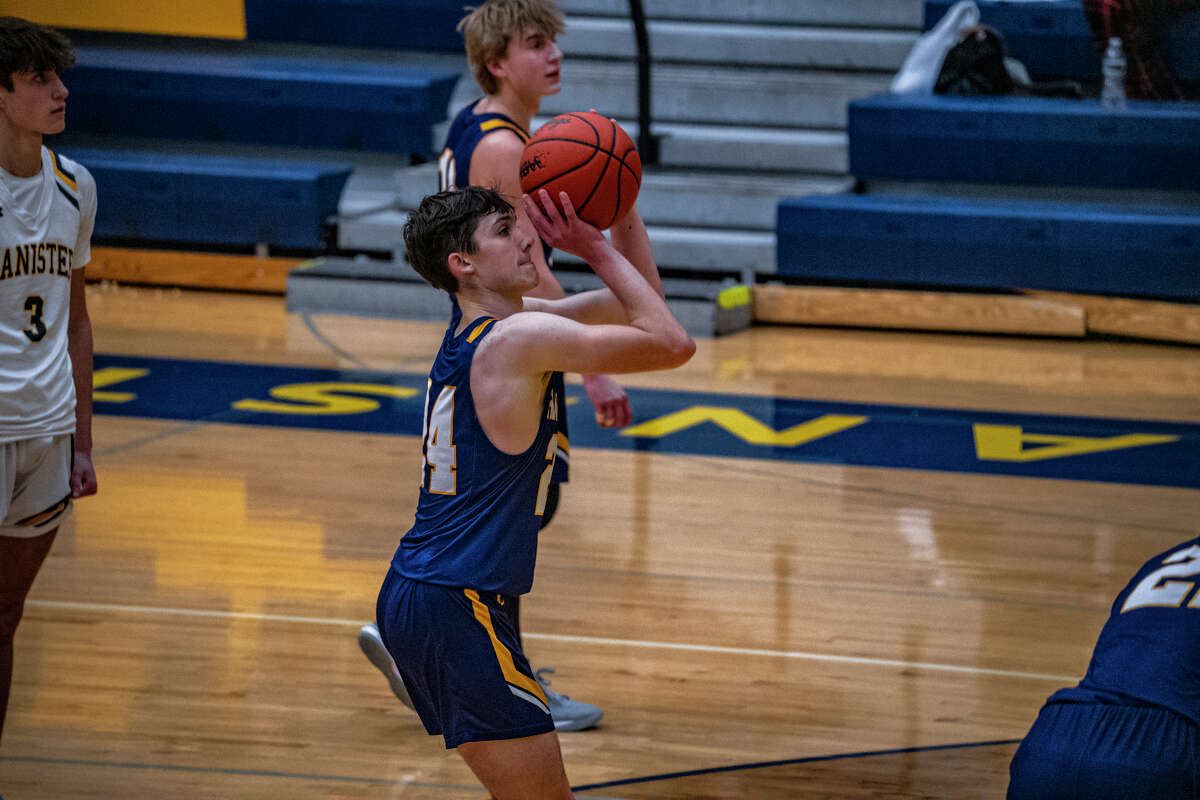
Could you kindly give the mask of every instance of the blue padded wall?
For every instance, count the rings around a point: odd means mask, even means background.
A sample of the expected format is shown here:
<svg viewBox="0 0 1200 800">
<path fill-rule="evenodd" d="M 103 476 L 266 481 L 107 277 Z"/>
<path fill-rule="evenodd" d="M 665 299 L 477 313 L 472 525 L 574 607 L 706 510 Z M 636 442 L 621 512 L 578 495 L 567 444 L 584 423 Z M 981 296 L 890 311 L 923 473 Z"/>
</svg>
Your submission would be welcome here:
<svg viewBox="0 0 1200 800">
<path fill-rule="evenodd" d="M 848 109 L 849 171 L 859 178 L 979 182 L 1017 184 L 1200 190 L 1200 103 L 1130 102 L 1125 110 L 1103 109 L 1098 102 L 1040 98 L 881 94 L 851 102 Z"/>
<path fill-rule="evenodd" d="M 78 133 L 396 152 L 427 157 L 433 153 L 432 126 L 445 119 L 448 101 L 460 74 L 441 70 L 313 59 L 175 52 L 167 45 L 159 49 L 82 46 L 76 48 L 77 65 L 70 74 L 72 93 L 71 129 Z"/>
<path fill-rule="evenodd" d="M 777 272 L 783 276 L 812 280 L 935 287 L 962 287 L 984 289 L 1033 289 L 1200 301 L 1200 209 L 1152 208 L 1135 210 L 1111 206 L 950 198 L 844 194 L 787 199 L 779 204 L 777 226 Z"/>
<path fill-rule="evenodd" d="M 325 219 L 337 211 L 340 193 L 352 170 L 352 166 L 326 163 L 285 163 L 274 160 L 157 153 L 147 151 L 68 148 L 63 153 L 87 167 L 102 188 L 95 229 L 96 239 L 134 239 L 247 247 L 262 243 L 280 247 L 316 249 L 322 248 Z"/>
<path fill-rule="evenodd" d="M 353 47 L 372 47 L 411 50 L 462 52 L 463 40 L 456 30 L 457 22 L 466 14 L 463 0 L 245 0 L 247 38 L 251 40 L 302 42 Z"/>
</svg>

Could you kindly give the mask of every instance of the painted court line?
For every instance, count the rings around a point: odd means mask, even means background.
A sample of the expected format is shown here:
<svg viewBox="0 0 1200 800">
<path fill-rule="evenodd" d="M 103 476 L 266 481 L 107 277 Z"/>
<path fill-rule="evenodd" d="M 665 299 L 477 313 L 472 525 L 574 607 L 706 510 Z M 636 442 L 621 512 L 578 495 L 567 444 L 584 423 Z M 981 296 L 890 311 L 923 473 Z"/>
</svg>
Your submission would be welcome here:
<svg viewBox="0 0 1200 800">
<path fill-rule="evenodd" d="M 484 792 L 483 787 L 467 786 L 403 780 L 363 777 L 314 774 L 259 770 L 147 763 L 22 756 L 0 756 L 0 761 L 4 761 L 69 766 L 103 767 L 110 768 L 215 774 L 246 777 L 278 778 L 311 781 L 391 785 Z"/>
<path fill-rule="evenodd" d="M 523 633 L 524 638 L 537 640 L 588 645 L 629 647 L 717 654 L 778 658 L 906 669 L 913 669 L 1070 683 L 1078 682 L 1079 677 L 898 660 L 834 655 L 818 653 L 637 640 L 533 633 Z M 71 610 L 170 615 L 230 619 L 248 619 L 265 621 L 334 626 L 361 627 L 365 621 L 344 619 L 254 613 L 60 601 L 28 600 L 26 606 Z"/>
<path fill-rule="evenodd" d="M 463 791 L 483 792 L 483 787 L 465 786 L 406 780 L 239 769 L 131 762 L 109 762 L 96 760 L 0 755 L 0 763 L 4 761 L 66 766 L 82 766 L 124 769 L 170 771 L 339 783 L 377 784 Z M 944 751 L 1016 744 L 1020 739 L 997 740 L 843 753 L 771 761 L 746 763 L 636 777 L 571 787 L 576 792 L 588 792 L 637 784 L 732 772 L 852 759 Z M 588 794 L 592 800 L 616 800 Z"/>
<path fill-rule="evenodd" d="M 1020 739 L 1009 739 L 953 744 L 846 753 L 716 767 L 638 777 L 571 787 L 576 791 L 610 788 L 634 784 L 684 778 L 726 772 L 732 772 L 839 760 L 942 751 L 969 748 L 1008 745 L 1018 743 Z"/>
</svg>

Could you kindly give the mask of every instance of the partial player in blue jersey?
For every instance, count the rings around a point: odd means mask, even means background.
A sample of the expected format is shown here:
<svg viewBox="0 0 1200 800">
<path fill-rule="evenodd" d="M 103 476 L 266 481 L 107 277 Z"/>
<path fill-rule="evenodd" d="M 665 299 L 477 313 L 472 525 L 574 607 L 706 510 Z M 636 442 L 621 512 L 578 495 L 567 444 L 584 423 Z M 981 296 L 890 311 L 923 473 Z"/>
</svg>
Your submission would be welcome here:
<svg viewBox="0 0 1200 800">
<path fill-rule="evenodd" d="M 487 0 L 461 19 L 459 30 L 463 33 L 467 57 L 484 97 L 465 106 L 451 123 L 439 162 L 439 190 L 445 190 L 473 185 L 497 189 L 514 206 L 518 227 L 536 241 L 537 235 L 520 202 L 519 166 L 530 126 L 544 97 L 559 93 L 563 57 L 555 38 L 565 30 L 562 11 L 552 0 Z M 608 375 L 584 373 L 581 381 L 594 409 L 597 425 L 619 429 L 632 423 L 632 409 L 624 389 Z M 603 715 L 601 708 L 550 690 L 547 680 L 542 682 L 558 731 L 580 731 L 595 725 Z M 559 502 L 561 484 L 568 480 L 569 448 L 565 392 L 558 392 L 559 448 L 541 522 L 543 528 L 551 521 Z M 372 623 L 361 628 L 357 639 L 366 656 L 388 679 L 393 692 L 405 705 L 412 705 Z M 653 256 L 638 253 L 638 248 L 649 248 L 644 225 L 636 209 L 626 218 L 624 226 L 612 229 L 612 241 L 616 249 L 631 260 Z M 551 248 L 544 242 L 531 253 L 539 278 L 529 295 L 557 300 L 566 294 L 550 268 Z M 512 614 L 519 634 L 519 610 Z M 539 677 L 553 669 L 537 669 Z"/>
<path fill-rule="evenodd" d="M 1200 798 L 1200 539 L 1192 539 L 1146 561 L 1116 599 L 1094 649 L 1086 674 L 1077 686 L 1060 690 L 1049 697 L 1010 763 L 1009 800 L 1132 800 L 1139 798 L 1184 800 Z"/>
<path fill-rule="evenodd" d="M 628 260 L 596 229 L 578 219 L 565 194 L 560 195 L 561 213 L 543 190 L 537 205 L 525 198 L 526 211 L 543 240 L 586 261 L 608 288 L 553 301 L 526 296 L 539 279 L 531 254 L 535 240 L 519 227 L 512 207 L 496 190 L 470 187 L 428 196 L 406 222 L 404 234 L 409 261 L 432 285 L 444 289 L 454 300 L 451 321 L 429 375 L 423 416 L 421 485 L 414 523 L 401 539 L 379 594 L 376 624 L 405 689 L 429 734 L 442 735 L 448 748 L 456 748 L 494 798 L 571 798 L 555 729 L 543 691 L 525 658 L 512 614 L 513 601 L 532 587 L 539 524 L 556 458 L 558 399 L 563 371 L 613 373 L 669 369 L 688 361 L 696 346 L 667 307 L 653 259 Z"/>
</svg>

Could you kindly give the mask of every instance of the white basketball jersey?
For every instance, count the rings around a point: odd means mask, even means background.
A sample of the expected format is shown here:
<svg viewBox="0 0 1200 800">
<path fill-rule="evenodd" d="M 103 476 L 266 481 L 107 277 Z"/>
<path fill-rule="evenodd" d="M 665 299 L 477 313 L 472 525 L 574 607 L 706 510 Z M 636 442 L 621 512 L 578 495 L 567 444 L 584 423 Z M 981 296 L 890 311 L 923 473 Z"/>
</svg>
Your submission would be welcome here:
<svg viewBox="0 0 1200 800">
<path fill-rule="evenodd" d="M 68 344 L 71 273 L 90 261 L 90 242 L 97 204 L 95 181 L 85 168 L 42 147 L 42 173 L 32 179 L 15 178 L 0 168 L 0 443 L 53 434 L 72 434 L 75 429 L 75 394 Z"/>
</svg>

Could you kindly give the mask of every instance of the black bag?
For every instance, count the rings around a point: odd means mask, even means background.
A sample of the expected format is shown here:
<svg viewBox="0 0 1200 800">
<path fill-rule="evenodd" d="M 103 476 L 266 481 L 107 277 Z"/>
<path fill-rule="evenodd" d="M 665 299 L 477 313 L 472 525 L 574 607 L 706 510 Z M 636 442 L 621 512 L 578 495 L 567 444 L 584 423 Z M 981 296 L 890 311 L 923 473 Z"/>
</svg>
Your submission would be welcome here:
<svg viewBox="0 0 1200 800">
<path fill-rule="evenodd" d="M 948 51 L 934 86 L 934 93 L 961 95 L 994 95 L 1015 93 L 1016 85 L 1005 63 L 1007 53 L 1004 39 L 997 30 L 987 25 L 976 25 L 961 32 L 958 42 Z"/>
<path fill-rule="evenodd" d="M 957 43 L 948 51 L 934 86 L 934 93 L 961 95 L 1009 95 L 1079 99 L 1085 95 L 1080 84 L 1071 80 L 1048 81 L 1031 81 L 1023 64 L 1007 55 L 1007 47 L 1000 32 L 987 25 L 978 25 L 963 30 Z"/>
</svg>

